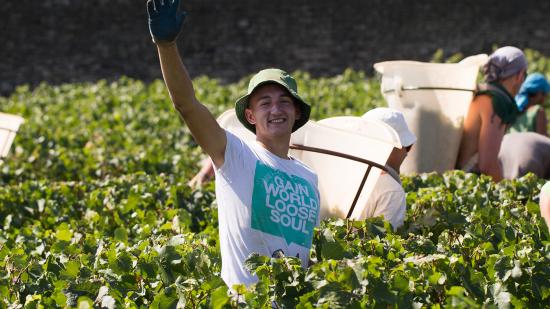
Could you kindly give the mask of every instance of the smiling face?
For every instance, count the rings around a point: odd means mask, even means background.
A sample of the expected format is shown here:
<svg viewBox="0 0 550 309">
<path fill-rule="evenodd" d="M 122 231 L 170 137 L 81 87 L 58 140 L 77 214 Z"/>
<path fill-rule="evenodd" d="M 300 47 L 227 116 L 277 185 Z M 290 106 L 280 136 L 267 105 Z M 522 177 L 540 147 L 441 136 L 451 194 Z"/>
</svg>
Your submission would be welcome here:
<svg viewBox="0 0 550 309">
<path fill-rule="evenodd" d="M 271 139 L 275 137 L 288 136 L 292 133 L 292 129 L 295 122 L 300 116 L 300 112 L 289 92 L 282 86 L 275 83 L 270 83 L 259 86 L 250 96 L 249 106 L 245 111 L 245 115 L 248 122 L 255 125 L 257 138 L 261 140 L 264 138 Z"/>
</svg>

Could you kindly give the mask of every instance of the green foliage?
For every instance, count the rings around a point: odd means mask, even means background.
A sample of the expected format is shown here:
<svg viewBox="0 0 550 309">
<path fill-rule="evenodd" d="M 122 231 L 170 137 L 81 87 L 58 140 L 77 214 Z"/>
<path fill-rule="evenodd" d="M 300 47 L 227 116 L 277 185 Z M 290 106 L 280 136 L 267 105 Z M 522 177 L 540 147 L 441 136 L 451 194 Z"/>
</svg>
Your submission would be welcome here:
<svg viewBox="0 0 550 309">
<path fill-rule="evenodd" d="M 186 183 L 197 170 L 197 163 L 202 154 L 173 110 L 162 81 L 147 84 L 123 77 L 119 81 L 53 86 L 43 84 L 32 90 L 22 85 L 8 98 L 0 97 L 1 111 L 21 115 L 26 119 L 17 136 L 9 156 L 0 168 L 0 307 L 40 307 L 221 308 L 236 307 L 269 308 L 275 305 L 280 308 L 442 307 L 544 307 L 550 300 L 550 249 L 548 230 L 540 216 L 535 197 L 543 182 L 530 175 L 520 179 L 496 184 L 486 177 L 454 171 L 443 174 L 423 174 L 403 178 L 409 206 L 404 226 L 395 232 L 386 221 L 376 218 L 361 222 L 327 219 L 315 232 L 311 254 L 312 266 L 303 269 L 298 259 L 290 257 L 275 258 L 253 255 L 246 261 L 246 267 L 257 274 L 259 281 L 253 287 L 235 286 L 231 294 L 220 277 L 221 265 L 218 239 L 217 210 L 212 183 L 199 190 L 191 190 Z M 313 78 L 305 72 L 295 72 L 303 97 L 312 104 L 312 116 L 317 119 L 338 115 L 359 115 L 376 106 L 384 105 L 377 79 L 368 77 L 362 72 L 347 70 L 341 75 L 328 78 Z M 197 95 L 217 115 L 230 107 L 246 88 L 246 79 L 227 86 L 205 76 L 195 79 Z M 546 57 L 528 50 L 533 68 L 550 74 Z M 458 61 L 459 55 L 447 61 Z"/>
<path fill-rule="evenodd" d="M 27 119 L 19 131 L 9 158 L 0 169 L 0 183 L 18 183 L 23 181 L 45 179 L 63 181 L 79 181 L 117 177 L 138 172 L 153 174 L 165 173 L 173 175 L 181 180 L 188 179 L 196 172 L 196 164 L 201 154 L 187 129 L 182 123 L 173 109 L 163 82 L 157 81 L 149 85 L 127 78 L 123 78 L 115 82 L 100 81 L 94 84 L 69 84 L 54 86 L 43 84 L 32 90 L 25 86 L 20 87 L 8 98 L 0 97 L 1 111 L 19 115 Z M 359 114 L 383 103 L 377 79 L 366 79 L 364 73 L 347 70 L 337 77 L 316 79 L 303 72 L 295 72 L 304 98 L 313 105 L 312 119 L 320 119 L 330 115 Z M 216 116 L 233 107 L 234 101 L 241 96 L 246 88 L 246 78 L 237 84 L 220 85 L 218 81 L 203 76 L 195 80 L 197 96 L 201 102 L 205 102 Z"/>
</svg>

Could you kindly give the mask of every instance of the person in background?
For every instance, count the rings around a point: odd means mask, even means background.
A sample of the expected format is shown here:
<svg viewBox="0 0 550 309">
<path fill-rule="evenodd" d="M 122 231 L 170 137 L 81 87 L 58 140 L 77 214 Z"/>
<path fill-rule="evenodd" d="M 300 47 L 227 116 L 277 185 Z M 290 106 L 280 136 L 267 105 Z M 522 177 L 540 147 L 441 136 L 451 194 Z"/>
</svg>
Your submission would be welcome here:
<svg viewBox="0 0 550 309">
<path fill-rule="evenodd" d="M 550 85 L 544 75 L 540 73 L 534 73 L 528 75 L 515 98 L 518 108 L 521 113 L 509 130 L 509 132 L 535 132 L 548 137 L 547 127 L 548 123 L 544 108 L 544 104 L 548 94 L 550 91 Z"/>
<path fill-rule="evenodd" d="M 539 200 L 541 215 L 545 220 L 550 232 L 550 180 L 543 185 L 540 192 L 539 199 Z"/>
<path fill-rule="evenodd" d="M 390 126 L 397 134 L 399 138 L 400 148 L 395 147 L 391 153 L 386 164 L 387 172 L 383 172 L 377 182 L 365 207 L 366 218 L 382 216 L 391 223 L 394 229 L 403 225 L 406 212 L 406 195 L 402 187 L 399 175 L 401 165 L 409 152 L 416 141 L 416 136 L 410 131 L 402 113 L 396 110 L 389 108 L 376 108 L 369 111 L 362 116 L 363 119 L 380 121 Z"/>
<path fill-rule="evenodd" d="M 194 189 L 198 189 L 201 188 L 204 183 L 209 181 L 213 179 L 215 174 L 213 165 L 211 160 L 209 157 L 205 157 L 207 158 L 202 159 L 199 165 L 200 165 L 200 169 L 199 171 L 188 183 L 189 186 Z"/>
<path fill-rule="evenodd" d="M 478 90 L 470 106 L 465 119 L 461 143 L 457 161 L 457 167 L 467 172 L 481 173 L 491 176 L 494 181 L 500 181 L 503 177 L 502 167 L 498 159 L 501 143 L 508 127 L 514 123 L 519 113 L 514 97 L 518 92 L 526 76 L 527 61 L 523 52 L 515 47 L 507 46 L 498 49 L 492 53 L 483 68 L 483 72 L 486 83 L 478 86 Z"/>
<path fill-rule="evenodd" d="M 174 107 L 188 127 L 198 145 L 209 155 L 215 167 L 220 246 L 222 264 L 221 277 L 231 289 L 236 284 L 251 285 L 259 279 L 245 268 L 245 260 L 254 253 L 271 257 L 288 256 L 299 257 L 304 268 L 308 265 L 314 227 L 319 224 L 320 203 L 317 175 L 304 164 L 288 155 L 291 133 L 305 124 L 309 120 L 310 106 L 299 96 L 296 82 L 292 76 L 279 69 L 263 69 L 251 78 L 247 93 L 236 101 L 235 110 L 239 121 L 257 137 L 255 141 L 247 142 L 221 128 L 209 110 L 196 98 L 193 85 L 182 60 L 175 42 L 186 14 L 178 12 L 179 0 L 147 0 L 147 11 L 149 18 L 149 30 L 156 45 L 164 80 Z"/>
<path fill-rule="evenodd" d="M 512 179 L 518 178 L 530 172 L 534 173 L 538 178 L 550 179 L 550 139 L 547 134 L 547 120 L 543 105 L 548 92 L 550 92 L 550 85 L 544 76 L 539 73 L 529 74 L 515 98 L 519 110 L 523 111 L 510 128 L 508 133 L 503 138 L 499 155 L 499 160 L 502 166 L 503 174 L 503 178 Z"/>
</svg>

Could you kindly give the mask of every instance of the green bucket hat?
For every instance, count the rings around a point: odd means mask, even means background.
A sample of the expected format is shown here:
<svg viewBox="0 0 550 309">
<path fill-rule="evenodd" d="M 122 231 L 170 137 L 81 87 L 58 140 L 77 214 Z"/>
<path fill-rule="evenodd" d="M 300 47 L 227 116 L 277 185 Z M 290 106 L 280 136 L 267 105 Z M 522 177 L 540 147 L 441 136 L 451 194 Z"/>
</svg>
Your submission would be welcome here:
<svg viewBox="0 0 550 309">
<path fill-rule="evenodd" d="M 309 119 L 311 109 L 309 104 L 308 104 L 297 94 L 297 84 L 294 78 L 284 71 L 279 69 L 271 68 L 262 70 L 252 77 L 249 83 L 247 94 L 237 100 L 235 106 L 236 114 L 239 120 L 246 128 L 256 134 L 255 126 L 247 121 L 245 114 L 245 110 L 249 105 L 249 98 L 253 91 L 263 84 L 272 83 L 276 83 L 284 87 L 292 96 L 295 100 L 295 102 L 300 109 L 301 113 L 300 118 L 295 121 L 292 131 L 293 132 L 303 126 Z"/>
</svg>

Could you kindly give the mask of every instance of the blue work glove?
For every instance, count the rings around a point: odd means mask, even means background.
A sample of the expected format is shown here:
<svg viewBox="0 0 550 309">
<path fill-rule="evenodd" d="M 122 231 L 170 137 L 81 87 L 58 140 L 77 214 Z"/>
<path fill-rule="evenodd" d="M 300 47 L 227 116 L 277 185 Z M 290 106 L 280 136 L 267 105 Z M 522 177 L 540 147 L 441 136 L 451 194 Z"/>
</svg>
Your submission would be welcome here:
<svg viewBox="0 0 550 309">
<path fill-rule="evenodd" d="M 180 1 L 178 0 L 148 0 L 147 3 L 148 20 L 149 28 L 153 42 L 157 43 L 157 42 L 162 41 L 171 42 L 175 40 L 179 33 L 186 15 L 185 10 L 178 13 L 178 9 Z"/>
</svg>

